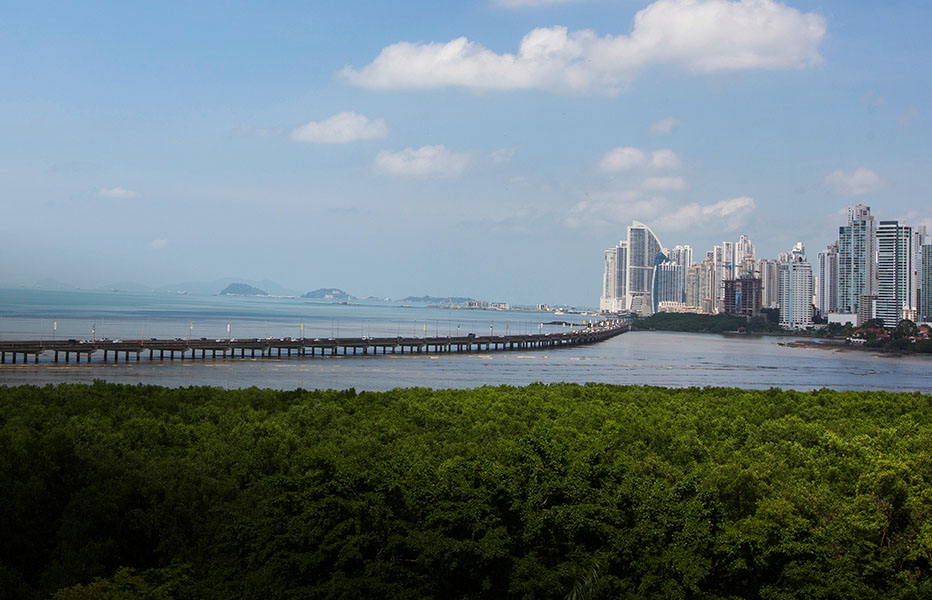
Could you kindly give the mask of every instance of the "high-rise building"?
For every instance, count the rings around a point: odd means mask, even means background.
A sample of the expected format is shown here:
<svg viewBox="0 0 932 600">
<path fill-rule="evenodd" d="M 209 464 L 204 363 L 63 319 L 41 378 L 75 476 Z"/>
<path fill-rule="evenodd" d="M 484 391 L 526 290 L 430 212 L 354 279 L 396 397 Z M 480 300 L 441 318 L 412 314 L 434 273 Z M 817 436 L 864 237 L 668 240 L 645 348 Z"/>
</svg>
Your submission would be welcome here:
<svg viewBox="0 0 932 600">
<path fill-rule="evenodd" d="M 921 278 L 920 301 L 920 320 L 924 322 L 932 322 L 932 244 L 923 244 L 921 248 Z"/>
<path fill-rule="evenodd" d="M 818 259 L 816 285 L 817 309 L 822 316 L 838 311 L 838 241 L 831 244 L 823 251 L 818 254 Z"/>
<path fill-rule="evenodd" d="M 738 278 L 753 274 L 755 259 L 755 248 L 747 235 L 741 235 L 738 241 L 735 245 L 735 256 L 734 260 L 735 264 L 735 277 Z"/>
<path fill-rule="evenodd" d="M 752 276 L 746 276 L 735 279 L 724 280 L 724 312 L 727 314 L 751 317 L 759 316 L 761 312 L 761 280 Z"/>
<path fill-rule="evenodd" d="M 700 265 L 691 264 L 687 269 L 686 278 L 685 301 L 687 307 L 694 310 L 698 310 L 701 306 L 700 302 L 701 298 L 700 291 Z"/>
<path fill-rule="evenodd" d="M 716 294 L 717 294 L 715 261 L 711 252 L 700 262 L 698 277 L 699 281 L 698 286 L 698 294 L 699 308 L 700 312 L 708 314 L 715 312 Z"/>
<path fill-rule="evenodd" d="M 877 299 L 875 311 L 876 317 L 882 319 L 885 327 L 892 328 L 904 317 L 914 316 L 914 272 L 913 263 L 915 258 L 913 230 L 910 226 L 900 225 L 898 221 L 881 221 L 876 231 L 877 249 Z"/>
<path fill-rule="evenodd" d="M 796 244 L 788 262 L 779 262 L 780 316 L 780 325 L 785 328 L 792 329 L 805 329 L 812 327 L 812 309 L 813 279 L 811 265 L 806 261 L 804 246 L 800 243 Z"/>
<path fill-rule="evenodd" d="M 757 271 L 761 280 L 762 294 L 762 306 L 765 308 L 774 308 L 780 303 L 779 280 L 779 262 L 774 259 L 760 259 L 757 263 Z"/>
<path fill-rule="evenodd" d="M 675 287 L 674 294 L 674 300 L 677 302 L 686 302 L 686 283 L 687 269 L 693 262 L 693 251 L 691 247 L 687 245 L 677 245 L 666 254 L 671 262 L 679 266 L 678 276 L 674 283 Z"/>
<path fill-rule="evenodd" d="M 680 265 L 670 260 L 657 264 L 654 275 L 654 283 L 652 297 L 652 312 L 658 312 L 661 303 L 668 303 L 683 304 L 682 285 L 682 274 L 685 269 Z"/>
<path fill-rule="evenodd" d="M 858 204 L 848 207 L 847 224 L 839 228 L 838 249 L 838 290 L 837 311 L 844 313 L 863 313 L 859 309 L 861 296 L 876 295 L 876 224 L 868 206 Z"/>
<path fill-rule="evenodd" d="M 649 315 L 653 310 L 654 305 L 652 298 L 655 266 L 667 260 L 662 251 L 663 247 L 656 235 L 646 225 L 634 220 L 627 230 L 627 260 L 626 273 L 627 277 L 625 298 L 626 310 Z"/>
<path fill-rule="evenodd" d="M 610 312 L 619 312 L 627 309 L 624 304 L 626 279 L 627 241 L 621 241 L 616 247 L 607 249 L 605 253 L 605 260 L 603 280 L 603 291 L 600 301 L 600 310 Z"/>
</svg>

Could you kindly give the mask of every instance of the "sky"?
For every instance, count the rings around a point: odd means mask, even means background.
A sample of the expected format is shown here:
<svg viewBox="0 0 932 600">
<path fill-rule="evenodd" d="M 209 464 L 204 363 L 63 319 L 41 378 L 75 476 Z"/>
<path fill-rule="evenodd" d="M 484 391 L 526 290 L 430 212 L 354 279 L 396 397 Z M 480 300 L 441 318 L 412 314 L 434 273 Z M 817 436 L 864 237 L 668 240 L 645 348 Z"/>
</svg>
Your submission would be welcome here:
<svg viewBox="0 0 932 600">
<path fill-rule="evenodd" d="M 152 286 L 225 277 L 268 279 L 300 292 L 333 285 L 358 296 L 456 295 L 522 304 L 599 305 L 604 250 L 624 238 L 632 219 L 649 224 L 666 247 L 688 243 L 700 257 L 715 244 L 748 234 L 762 257 L 773 257 L 803 240 L 811 257 L 835 238 L 847 204 L 866 203 L 877 217 L 932 226 L 932 108 L 932 1 L 480 0 L 473 2 L 42 2 L 0 3 L 0 285 L 28 285 L 48 277 L 85 288 L 129 281 Z"/>
</svg>

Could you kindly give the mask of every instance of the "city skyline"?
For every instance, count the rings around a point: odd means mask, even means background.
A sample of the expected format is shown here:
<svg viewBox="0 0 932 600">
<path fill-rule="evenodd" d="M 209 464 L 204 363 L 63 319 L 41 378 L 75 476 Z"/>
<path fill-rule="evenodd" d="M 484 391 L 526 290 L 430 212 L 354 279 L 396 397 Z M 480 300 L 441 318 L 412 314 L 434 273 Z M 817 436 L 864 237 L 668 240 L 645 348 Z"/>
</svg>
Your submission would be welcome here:
<svg viewBox="0 0 932 600">
<path fill-rule="evenodd" d="M 320 7 L 301 3 L 206 5 L 168 2 L 153 8 L 106 1 L 56 7 L 27 3 L 0 6 L 0 199 L 0 285 L 31 284 L 47 277 L 88 288 L 132 280 L 149 286 L 226 277 L 274 281 L 293 289 L 335 286 L 359 295 L 456 294 L 509 301 L 592 306 L 600 292 L 598 254 L 622 238 L 632 219 L 648 224 L 662 240 L 691 245 L 697 253 L 746 232 L 762 256 L 774 256 L 801 239 L 813 251 L 832 243 L 840 212 L 855 202 L 871 205 L 876 220 L 932 226 L 929 190 L 930 75 L 929 7 L 915 4 L 753 0 L 557 1 L 488 0 L 444 6 L 426 2 L 351 2 Z"/>
</svg>

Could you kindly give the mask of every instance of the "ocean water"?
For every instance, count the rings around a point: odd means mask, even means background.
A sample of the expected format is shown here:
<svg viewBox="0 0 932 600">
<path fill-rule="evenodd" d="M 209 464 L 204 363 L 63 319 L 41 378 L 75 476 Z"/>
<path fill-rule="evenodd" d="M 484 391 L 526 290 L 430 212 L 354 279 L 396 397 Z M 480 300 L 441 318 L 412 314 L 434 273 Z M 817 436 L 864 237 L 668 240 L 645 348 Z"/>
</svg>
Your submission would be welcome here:
<svg viewBox="0 0 932 600">
<path fill-rule="evenodd" d="M 780 345 L 795 338 L 728 336 L 659 332 L 630 332 L 595 345 L 558 349 L 460 354 L 266 358 L 168 361 L 21 364 L 0 366 L 0 385 L 88 382 L 98 379 L 123 383 L 145 383 L 172 386 L 214 385 L 233 389 L 254 386 L 282 389 L 347 388 L 378 391 L 401 387 L 466 388 L 487 385 L 521 385 L 537 382 L 597 382 L 629 385 L 774 387 L 802 390 L 819 388 L 932 392 L 932 359 L 924 356 L 892 357 L 865 351 L 791 347 Z M 59 337 L 90 337 L 90 327 L 95 325 L 98 338 L 183 337 L 226 337 L 226 324 L 231 322 L 233 337 L 298 336 L 300 322 L 304 322 L 306 337 L 338 335 L 423 335 L 425 325 L 429 336 L 471 332 L 487 334 L 490 323 L 495 332 L 529 333 L 562 329 L 540 323 L 563 318 L 580 322 L 586 317 L 531 313 L 457 310 L 387 304 L 333 305 L 308 303 L 299 299 L 280 299 L 15 291 L 0 291 L 0 339 L 50 338 L 52 320 L 57 320 Z"/>
</svg>

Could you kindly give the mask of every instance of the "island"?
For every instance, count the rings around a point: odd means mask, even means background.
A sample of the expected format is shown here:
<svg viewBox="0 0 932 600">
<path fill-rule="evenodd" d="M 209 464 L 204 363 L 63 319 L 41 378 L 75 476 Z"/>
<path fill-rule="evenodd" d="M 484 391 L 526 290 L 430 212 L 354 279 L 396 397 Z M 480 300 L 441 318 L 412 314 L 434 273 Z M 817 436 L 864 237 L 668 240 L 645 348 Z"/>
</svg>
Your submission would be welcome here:
<svg viewBox="0 0 932 600">
<path fill-rule="evenodd" d="M 260 289 L 244 283 L 233 283 L 224 288 L 220 293 L 220 295 L 251 296 L 268 296 L 268 293 Z"/>
<path fill-rule="evenodd" d="M 343 290 L 336 288 L 320 288 L 313 291 L 309 291 L 301 296 L 303 298 L 323 300 L 338 301 L 346 302 L 352 299 L 352 296 Z"/>
</svg>

